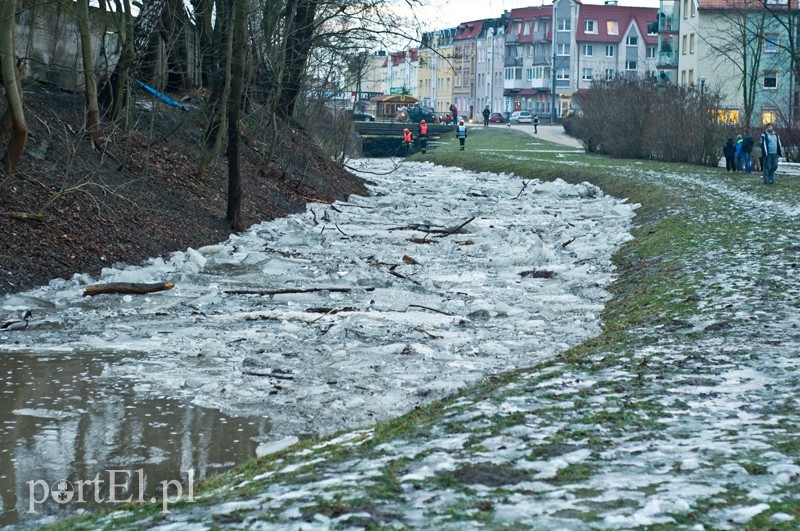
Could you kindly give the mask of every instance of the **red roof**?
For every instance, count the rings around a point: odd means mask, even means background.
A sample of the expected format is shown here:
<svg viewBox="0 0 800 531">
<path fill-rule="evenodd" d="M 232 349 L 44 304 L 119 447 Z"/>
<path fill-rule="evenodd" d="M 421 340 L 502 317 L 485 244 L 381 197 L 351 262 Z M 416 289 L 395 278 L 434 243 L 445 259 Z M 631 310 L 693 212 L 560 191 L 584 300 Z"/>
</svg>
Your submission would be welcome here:
<svg viewBox="0 0 800 531">
<path fill-rule="evenodd" d="M 507 34 L 513 32 L 514 21 L 521 21 L 520 30 L 518 36 L 518 42 L 522 43 L 533 42 L 533 36 L 536 19 L 543 18 L 550 20 L 546 37 L 547 40 L 552 40 L 552 14 L 553 10 L 552 5 L 549 6 L 529 7 L 513 9 L 510 12 L 508 25 L 506 31 Z M 525 22 L 530 22 L 530 34 L 524 35 Z"/>
<path fill-rule="evenodd" d="M 632 23 L 636 24 L 645 43 L 653 45 L 658 44 L 658 35 L 647 35 L 648 23 L 656 22 L 658 10 L 654 8 L 630 7 L 606 5 L 596 5 L 582 4 L 579 10 L 579 17 L 576 38 L 577 42 L 611 42 L 618 43 L 624 40 Z M 586 33 L 584 20 L 597 20 L 597 33 Z M 612 35 L 607 33 L 607 21 L 618 21 L 618 35 Z"/>
<path fill-rule="evenodd" d="M 457 28 L 455 40 L 467 40 L 476 39 L 480 34 L 483 28 L 484 20 L 477 20 L 479 21 L 463 22 Z"/>
</svg>

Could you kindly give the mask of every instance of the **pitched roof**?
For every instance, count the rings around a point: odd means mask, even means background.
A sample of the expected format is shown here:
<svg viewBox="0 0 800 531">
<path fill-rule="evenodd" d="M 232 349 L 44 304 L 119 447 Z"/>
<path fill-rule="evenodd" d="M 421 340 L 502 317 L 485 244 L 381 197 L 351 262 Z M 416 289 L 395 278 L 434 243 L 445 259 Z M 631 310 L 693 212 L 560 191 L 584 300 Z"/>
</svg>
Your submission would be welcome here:
<svg viewBox="0 0 800 531">
<path fill-rule="evenodd" d="M 656 22 L 658 9 L 654 8 L 628 7 L 622 6 L 582 4 L 579 10 L 579 18 L 576 30 L 576 42 L 613 42 L 618 43 L 624 40 L 632 22 L 636 24 L 645 43 L 653 45 L 658 44 L 658 35 L 647 35 L 648 23 Z M 586 33 L 584 20 L 597 20 L 597 33 Z M 618 34 L 614 35 L 608 33 L 607 21 L 618 21 L 617 28 Z"/>
<path fill-rule="evenodd" d="M 530 7 L 512 9 L 509 14 L 508 23 L 506 34 L 513 32 L 513 25 L 515 21 L 521 21 L 520 33 L 517 35 L 519 43 L 533 42 L 535 23 L 536 19 L 545 19 L 552 20 L 553 5 L 546 6 Z M 531 29 L 529 35 L 524 35 L 524 28 L 525 22 L 531 22 Z M 548 26 L 548 31 L 545 37 L 548 41 L 552 39 L 552 22 Z"/>
<path fill-rule="evenodd" d="M 464 22 L 459 25 L 456 32 L 456 40 L 465 40 L 476 39 L 480 34 L 483 28 L 484 20 L 477 20 L 479 21 Z"/>
</svg>

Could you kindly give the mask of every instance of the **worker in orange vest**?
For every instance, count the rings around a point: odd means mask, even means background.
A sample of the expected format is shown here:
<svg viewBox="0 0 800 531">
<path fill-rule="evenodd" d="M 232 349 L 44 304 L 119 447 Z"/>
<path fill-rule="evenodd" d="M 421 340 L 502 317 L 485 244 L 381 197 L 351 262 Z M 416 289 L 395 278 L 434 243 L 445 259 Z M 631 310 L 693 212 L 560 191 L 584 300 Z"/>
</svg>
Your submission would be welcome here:
<svg viewBox="0 0 800 531">
<path fill-rule="evenodd" d="M 413 144 L 413 139 L 411 131 L 407 127 L 403 131 L 403 144 L 404 152 L 405 156 L 410 156 Z"/>
<path fill-rule="evenodd" d="M 419 135 L 421 151 L 424 155 L 426 153 L 428 133 L 428 126 L 425 120 L 421 120 L 419 126 Z"/>
</svg>

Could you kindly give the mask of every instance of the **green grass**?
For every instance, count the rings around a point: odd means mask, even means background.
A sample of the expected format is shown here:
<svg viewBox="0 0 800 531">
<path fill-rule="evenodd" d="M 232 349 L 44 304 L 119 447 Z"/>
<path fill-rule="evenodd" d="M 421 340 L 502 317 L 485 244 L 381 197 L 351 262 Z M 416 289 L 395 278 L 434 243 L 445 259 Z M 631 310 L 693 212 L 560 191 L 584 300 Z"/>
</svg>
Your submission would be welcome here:
<svg viewBox="0 0 800 531">
<path fill-rule="evenodd" d="M 566 352 L 556 360 L 487 379 L 450 397 L 415 409 L 402 416 L 375 424 L 371 439 L 357 447 L 340 446 L 314 451 L 312 455 L 298 456 L 295 452 L 319 444 L 319 440 L 305 441 L 279 454 L 246 462 L 231 471 L 199 483 L 198 493 L 219 492 L 212 500 L 253 496 L 278 479 L 275 475 L 233 491 L 224 489 L 256 475 L 306 461 L 323 454 L 328 465 L 352 458 L 367 459 L 381 456 L 378 445 L 394 441 L 424 440 L 437 430 L 441 433 L 457 432 L 461 426 L 442 418 L 467 411 L 469 405 L 453 405 L 465 397 L 475 401 L 504 397 L 504 386 L 512 381 L 546 398 L 548 389 L 536 386 L 557 376 L 550 371 L 559 362 L 569 369 L 590 371 L 621 364 L 630 369 L 625 361 L 636 348 L 657 343 L 655 337 L 638 331 L 664 325 L 684 333 L 702 301 L 703 280 L 714 275 L 713 265 L 702 258 L 709 241 L 721 249 L 747 245 L 742 241 L 753 222 L 729 223 L 736 209 L 698 192 L 691 184 L 664 186 L 645 179 L 667 173 L 723 184 L 736 191 L 767 199 L 773 191 L 761 185 L 759 176 L 728 176 L 724 170 L 650 161 L 619 160 L 576 153 L 549 153 L 556 148 L 526 134 L 505 128 L 470 129 L 466 151 L 459 151 L 455 138 L 424 155 L 416 154 L 409 159 L 479 171 L 514 173 L 523 179 L 562 179 L 571 183 L 589 182 L 600 187 L 605 193 L 640 204 L 633 232 L 635 239 L 623 246 L 614 257 L 618 278 L 609 289 L 613 296 L 603 312 L 603 333 Z M 611 434 L 626 432 L 632 424 L 656 430 L 659 413 L 670 416 L 663 406 L 645 400 L 648 395 L 647 381 L 630 380 L 619 388 L 603 382 L 568 397 L 575 401 L 571 430 L 558 433 L 548 439 L 551 450 L 534 447 L 530 459 L 544 456 L 554 448 L 566 448 L 571 445 L 602 449 L 607 443 L 592 433 L 592 426 L 600 425 Z M 399 479 L 408 463 L 397 461 L 385 466 L 367 488 L 370 499 L 396 503 L 404 494 Z M 460 522 L 465 516 L 486 523 L 493 521 L 489 503 L 473 499 L 447 510 L 447 520 Z M 523 413 L 486 417 L 474 433 L 497 435 L 530 419 Z M 591 465 L 579 463 L 560 470 L 550 483 L 564 485 L 584 480 L 594 473 Z M 318 499 L 306 512 L 334 513 L 349 507 L 367 506 L 366 501 L 337 498 L 333 501 Z M 800 203 L 800 180 L 779 179 L 782 201 Z M 433 480 L 438 486 L 468 494 L 472 490 L 459 482 L 453 474 L 442 473 Z M 312 467 L 278 477 L 285 483 L 312 481 L 321 477 Z M 537 422 L 557 421 L 567 413 L 563 409 L 542 407 L 535 412 Z M 653 372 L 674 370 L 655 355 L 640 362 L 640 370 Z M 89 516 L 56 524 L 56 529 L 85 529 L 98 517 Z M 615 412 L 591 407 L 586 398 L 601 392 L 609 397 L 606 405 L 621 408 Z M 161 505 L 114 508 L 133 511 L 137 517 L 157 516 Z M 789 455 L 799 455 L 800 443 L 788 435 L 777 443 Z M 675 519 L 681 525 L 693 525 L 704 518 L 701 508 Z M 790 528 L 769 521 L 768 512 L 753 519 L 754 528 L 768 523 L 778 529 Z M 782 510 L 795 516 L 800 509 L 800 502 L 786 502 Z M 461 450 L 469 453 L 481 448 L 475 437 Z M 385 519 L 376 515 L 366 527 L 379 529 Z M 725 502 L 715 501 L 717 505 L 743 502 L 734 492 Z M 703 331 L 682 336 L 688 343 L 704 336 Z M 783 245 L 766 245 L 767 252 L 786 252 Z M 687 406 L 676 401 L 668 409 L 673 412 Z M 752 473 L 765 473 L 757 464 L 748 464 Z M 581 513 L 580 518 L 592 522 L 592 513 Z M 651 415 L 649 421 L 633 413 L 644 412 Z M 603 362 L 585 360 L 602 356 Z M 651 525 L 651 529 L 671 528 Z"/>
</svg>

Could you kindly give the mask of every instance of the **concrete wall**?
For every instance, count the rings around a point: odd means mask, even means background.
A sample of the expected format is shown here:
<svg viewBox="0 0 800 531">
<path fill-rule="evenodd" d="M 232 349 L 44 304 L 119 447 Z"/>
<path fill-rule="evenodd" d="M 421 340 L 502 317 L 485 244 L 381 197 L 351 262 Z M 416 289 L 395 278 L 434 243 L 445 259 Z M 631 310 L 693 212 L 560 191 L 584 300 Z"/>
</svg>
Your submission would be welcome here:
<svg viewBox="0 0 800 531">
<path fill-rule="evenodd" d="M 76 3 L 71 0 L 20 0 L 16 17 L 17 33 L 17 55 L 21 60 L 22 76 L 50 83 L 67 90 L 82 90 L 84 85 L 83 70 L 80 48 L 80 38 L 77 22 Z M 90 28 L 94 53 L 95 73 L 99 76 L 112 71 L 119 57 L 117 16 L 113 13 L 106 13 L 90 6 Z M 197 86 L 200 81 L 197 35 L 190 26 L 187 30 L 188 66 L 189 70 L 188 83 Z M 144 80 L 157 88 L 163 88 L 162 83 L 166 76 L 163 42 L 158 53 L 157 80 Z"/>
</svg>

